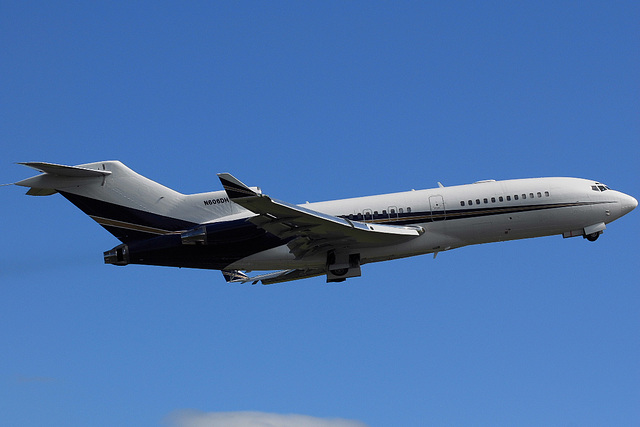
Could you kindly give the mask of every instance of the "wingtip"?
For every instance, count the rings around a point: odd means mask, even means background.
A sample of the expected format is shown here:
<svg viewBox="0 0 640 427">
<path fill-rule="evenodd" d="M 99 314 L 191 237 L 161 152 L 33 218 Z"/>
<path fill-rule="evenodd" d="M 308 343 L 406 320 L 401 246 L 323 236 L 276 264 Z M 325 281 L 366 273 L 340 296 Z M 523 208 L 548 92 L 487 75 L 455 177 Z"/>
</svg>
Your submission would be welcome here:
<svg viewBox="0 0 640 427">
<path fill-rule="evenodd" d="M 217 173 L 218 176 L 222 184 L 230 199 L 236 199 L 248 197 L 254 197 L 259 195 L 245 184 L 236 178 L 232 175 L 228 173 Z"/>
</svg>

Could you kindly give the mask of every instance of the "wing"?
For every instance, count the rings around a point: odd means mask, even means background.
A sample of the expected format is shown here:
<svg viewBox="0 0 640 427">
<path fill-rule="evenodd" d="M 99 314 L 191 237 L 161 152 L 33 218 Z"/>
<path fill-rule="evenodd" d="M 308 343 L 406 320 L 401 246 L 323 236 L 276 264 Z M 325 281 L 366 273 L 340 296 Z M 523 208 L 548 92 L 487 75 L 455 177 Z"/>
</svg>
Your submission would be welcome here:
<svg viewBox="0 0 640 427">
<path fill-rule="evenodd" d="M 372 224 L 349 220 L 345 218 L 337 217 L 271 198 L 266 195 L 256 192 L 228 173 L 218 174 L 229 199 L 256 214 L 250 221 L 267 231 L 283 239 L 289 239 L 288 248 L 298 259 L 321 252 L 328 251 L 334 248 L 347 246 L 361 248 L 383 246 L 401 243 L 419 236 L 425 231 L 422 227 L 412 227 Z"/>
</svg>

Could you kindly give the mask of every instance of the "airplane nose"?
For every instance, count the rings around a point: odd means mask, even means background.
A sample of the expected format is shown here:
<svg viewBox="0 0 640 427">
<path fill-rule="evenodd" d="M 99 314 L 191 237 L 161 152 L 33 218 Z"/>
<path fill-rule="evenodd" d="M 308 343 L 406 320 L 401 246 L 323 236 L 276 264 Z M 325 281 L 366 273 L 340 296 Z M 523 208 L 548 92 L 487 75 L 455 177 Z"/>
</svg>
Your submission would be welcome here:
<svg viewBox="0 0 640 427">
<path fill-rule="evenodd" d="M 621 205 L 621 214 L 624 215 L 630 212 L 635 209 L 638 205 L 638 201 L 633 197 L 625 194 L 623 194 L 623 199 Z"/>
</svg>

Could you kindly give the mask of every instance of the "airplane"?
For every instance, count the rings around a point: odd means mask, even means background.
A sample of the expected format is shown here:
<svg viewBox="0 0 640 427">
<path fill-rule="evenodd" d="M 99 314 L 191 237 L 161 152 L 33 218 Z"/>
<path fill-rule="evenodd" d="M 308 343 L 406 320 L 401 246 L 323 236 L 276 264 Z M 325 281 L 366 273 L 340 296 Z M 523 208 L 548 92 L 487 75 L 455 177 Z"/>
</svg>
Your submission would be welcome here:
<svg viewBox="0 0 640 427">
<path fill-rule="evenodd" d="M 217 174 L 224 190 L 188 195 L 182 194 L 138 174 L 119 161 L 104 161 L 73 166 L 39 162 L 20 163 L 43 173 L 14 184 L 29 188 L 27 195 L 44 196 L 59 193 L 121 241 L 120 245 L 104 253 L 104 263 L 120 266 L 135 264 L 221 270 L 227 282 L 270 284 L 326 275 L 326 282 L 341 282 L 348 278 L 361 276 L 361 265 L 425 254 L 434 254 L 469 245 L 562 234 L 564 238 L 580 236 L 594 242 L 610 223 L 635 209 L 638 204 L 636 199 L 596 181 L 576 178 L 533 178 L 498 181 L 484 180 L 470 184 L 446 187 L 439 183 L 437 188 L 312 203 L 292 204 L 268 196 L 257 187 L 249 187 L 229 173 Z M 246 273 L 260 270 L 269 272 L 250 277 Z"/>
</svg>

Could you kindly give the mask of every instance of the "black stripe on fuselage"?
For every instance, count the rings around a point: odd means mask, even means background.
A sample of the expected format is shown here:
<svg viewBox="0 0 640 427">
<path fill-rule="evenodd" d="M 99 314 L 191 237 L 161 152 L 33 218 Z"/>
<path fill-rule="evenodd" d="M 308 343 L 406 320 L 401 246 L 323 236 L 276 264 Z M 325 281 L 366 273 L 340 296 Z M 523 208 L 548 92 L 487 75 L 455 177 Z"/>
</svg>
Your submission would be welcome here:
<svg viewBox="0 0 640 427">
<path fill-rule="evenodd" d="M 585 206 L 611 202 L 575 202 L 573 203 L 560 203 L 505 206 L 445 210 L 435 211 L 425 211 L 408 213 L 384 214 L 372 215 L 370 220 L 363 217 L 355 220 L 368 223 L 377 223 L 393 225 L 409 225 L 418 223 L 433 222 L 446 220 L 465 219 L 506 214 L 511 214 L 553 209 L 561 208 Z M 340 215 L 346 219 L 354 220 L 353 215 Z"/>
</svg>

